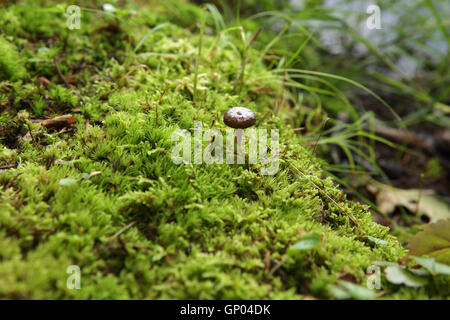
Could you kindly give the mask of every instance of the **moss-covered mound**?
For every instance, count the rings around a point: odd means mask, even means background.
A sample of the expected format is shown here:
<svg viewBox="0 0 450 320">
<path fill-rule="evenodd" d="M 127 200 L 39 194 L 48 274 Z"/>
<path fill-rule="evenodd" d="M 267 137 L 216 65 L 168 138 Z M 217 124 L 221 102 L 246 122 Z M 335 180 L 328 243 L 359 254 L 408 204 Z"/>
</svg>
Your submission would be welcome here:
<svg viewBox="0 0 450 320">
<path fill-rule="evenodd" d="M 248 49 L 244 71 L 241 64 L 245 48 L 240 41 L 240 33 L 232 30 L 217 35 L 212 18 L 208 15 L 199 58 L 201 8 L 168 1 L 166 5 L 150 5 L 111 12 L 82 10 L 80 29 L 67 29 L 64 8 L 36 3 L 8 5 L 0 12 L 0 106 L 1 110 L 0 171 L 0 298 L 149 298 L 193 298 L 244 299 L 331 297 L 329 288 L 340 279 L 365 286 L 367 269 L 374 261 L 398 261 L 406 252 L 386 228 L 375 223 L 365 206 L 349 201 L 331 179 L 323 176 L 319 161 L 302 141 L 301 135 L 283 123 L 283 111 L 276 113 L 278 85 L 255 51 Z M 252 109 L 258 117 L 257 128 L 280 129 L 280 167 L 275 175 L 261 176 L 258 165 L 176 164 L 171 160 L 172 132 L 180 127 L 192 131 L 195 119 L 224 131 L 223 114 L 228 108 L 238 104 Z M 64 126 L 55 130 L 47 129 L 38 121 L 70 113 L 77 119 L 75 126 Z M 308 233 L 320 234 L 320 245 L 308 250 L 289 249 Z M 73 291 L 67 287 L 67 267 L 77 264 L 81 271 L 81 288 Z M 403 292 L 403 297 L 425 297 L 427 290 Z"/>
</svg>

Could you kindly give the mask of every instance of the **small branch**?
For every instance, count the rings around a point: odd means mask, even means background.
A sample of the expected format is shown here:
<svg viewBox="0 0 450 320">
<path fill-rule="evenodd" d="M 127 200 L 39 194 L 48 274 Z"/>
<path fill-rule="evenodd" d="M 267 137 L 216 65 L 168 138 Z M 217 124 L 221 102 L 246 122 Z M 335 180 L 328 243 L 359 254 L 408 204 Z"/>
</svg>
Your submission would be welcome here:
<svg viewBox="0 0 450 320">
<path fill-rule="evenodd" d="M 270 271 L 268 275 L 268 276 L 272 276 L 277 270 L 287 262 L 288 258 L 286 257 L 281 261 L 271 270 Z"/>
<path fill-rule="evenodd" d="M 3 189 L 3 191 L 4 191 L 11 187 L 18 178 L 20 174 L 15 176 L 14 176 Z"/>
<path fill-rule="evenodd" d="M 117 237 L 124 232 L 135 225 L 136 223 L 136 221 L 134 221 L 130 223 L 126 226 L 121 229 L 112 236 L 111 239 L 113 239 Z"/>
<path fill-rule="evenodd" d="M 19 165 L 17 163 L 15 164 L 10 164 L 4 165 L 0 167 L 0 170 L 11 169 L 11 168 L 15 168 Z"/>
<path fill-rule="evenodd" d="M 71 87 L 71 86 L 67 81 L 61 71 L 58 63 L 56 59 L 57 58 L 54 58 L 54 62 L 56 67 L 57 72 L 59 76 L 62 80 L 66 86 L 66 87 L 70 89 Z"/>
<path fill-rule="evenodd" d="M 247 50 L 248 50 L 250 46 L 255 40 L 260 33 L 261 33 L 262 29 L 260 27 L 252 36 L 248 44 L 247 45 Z"/>
<path fill-rule="evenodd" d="M 168 89 L 167 85 L 166 87 L 160 96 L 157 103 L 159 104 L 157 105 L 160 105 L 162 100 L 162 99 L 166 93 Z"/>
<path fill-rule="evenodd" d="M 45 127 L 49 130 L 56 130 L 70 126 L 78 121 L 77 120 L 77 119 L 72 116 L 71 114 L 61 116 L 50 119 L 45 120 L 41 122 L 41 125 Z"/>
</svg>

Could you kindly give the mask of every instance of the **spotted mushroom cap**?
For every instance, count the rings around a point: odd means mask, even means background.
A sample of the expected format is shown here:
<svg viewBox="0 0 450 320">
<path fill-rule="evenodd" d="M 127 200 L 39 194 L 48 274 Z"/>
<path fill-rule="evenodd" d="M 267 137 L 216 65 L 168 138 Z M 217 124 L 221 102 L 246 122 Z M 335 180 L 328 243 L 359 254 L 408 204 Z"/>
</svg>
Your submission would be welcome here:
<svg viewBox="0 0 450 320">
<path fill-rule="evenodd" d="M 232 107 L 226 112 L 223 119 L 225 124 L 230 127 L 238 129 L 244 129 L 249 127 L 253 125 L 256 121 L 256 117 L 254 113 L 250 109 L 243 107 Z"/>
</svg>

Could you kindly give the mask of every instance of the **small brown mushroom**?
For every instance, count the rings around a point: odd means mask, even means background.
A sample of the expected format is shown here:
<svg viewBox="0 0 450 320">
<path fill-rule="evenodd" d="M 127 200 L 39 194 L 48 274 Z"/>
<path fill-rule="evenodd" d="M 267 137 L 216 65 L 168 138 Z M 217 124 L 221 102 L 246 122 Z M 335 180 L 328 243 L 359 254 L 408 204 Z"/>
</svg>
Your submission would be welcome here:
<svg viewBox="0 0 450 320">
<path fill-rule="evenodd" d="M 256 121 L 256 117 L 254 113 L 250 109 L 243 107 L 231 107 L 225 114 L 223 119 L 225 124 L 230 127 L 236 129 L 235 142 L 235 149 L 234 151 L 238 158 L 237 163 L 244 163 L 244 157 L 242 147 L 242 141 L 243 129 L 247 128 L 253 125 Z"/>
<path fill-rule="evenodd" d="M 249 127 L 253 125 L 256 121 L 256 117 L 254 113 L 250 109 L 243 107 L 231 107 L 225 114 L 223 120 L 226 125 L 233 128 L 238 129 L 244 129 Z"/>
</svg>

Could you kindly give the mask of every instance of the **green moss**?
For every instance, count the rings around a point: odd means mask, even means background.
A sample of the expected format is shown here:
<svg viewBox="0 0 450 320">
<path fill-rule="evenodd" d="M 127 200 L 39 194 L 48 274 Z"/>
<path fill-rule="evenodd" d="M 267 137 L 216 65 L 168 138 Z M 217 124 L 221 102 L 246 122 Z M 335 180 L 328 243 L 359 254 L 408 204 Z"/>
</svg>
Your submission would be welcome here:
<svg viewBox="0 0 450 320">
<path fill-rule="evenodd" d="M 25 64 L 33 80 L 44 72 L 52 82 L 49 87 L 37 86 L 35 80 L 15 84 L 15 89 L 4 93 L 8 98 L 15 93 L 32 104 L 16 104 L 46 118 L 73 108 L 81 108 L 75 130 L 59 132 L 35 132 L 36 141 L 25 141 L 15 150 L 3 149 L 0 164 L 17 160 L 18 168 L 0 171 L 0 298 L 185 299 L 193 298 L 246 299 L 297 299 L 306 296 L 329 297 L 328 286 L 335 283 L 345 271 L 358 284 L 365 283 L 365 270 L 375 261 L 397 261 L 407 252 L 384 226 L 376 224 L 365 206 L 348 201 L 339 188 L 330 178 L 325 178 L 317 160 L 301 138 L 274 113 L 274 95 L 279 89 L 270 72 L 260 60 L 257 52 L 250 50 L 242 97 L 236 94 L 234 87 L 240 64 L 238 35 L 227 38 L 228 44 L 219 41 L 211 29 L 204 37 L 205 56 L 199 62 L 199 85 L 207 90 L 200 90 L 196 107 L 192 102 L 194 58 L 199 37 L 197 29 L 186 29 L 186 16 L 167 4 L 141 9 L 137 16 L 119 21 L 112 40 L 107 31 L 97 31 L 108 24 L 107 20 L 82 18 L 82 30 L 57 29 L 58 38 L 47 47 L 58 57 L 64 75 L 80 73 L 72 89 L 66 88 L 50 59 L 39 55 L 40 40 L 30 41 L 27 54 L 32 63 Z M 225 130 L 221 119 L 223 112 L 235 105 L 247 106 L 257 113 L 260 128 L 280 128 L 281 160 L 279 172 L 273 176 L 261 176 L 256 165 L 175 165 L 170 158 L 172 132 L 178 128 L 192 130 L 195 119 Z M 302 233 L 311 231 L 321 234 L 321 247 L 307 252 L 287 253 Z M 68 290 L 66 268 L 77 264 L 81 269 L 81 290 Z M 52 18 L 41 19 L 40 32 L 49 36 L 48 30 L 55 24 L 63 25 L 64 17 L 48 13 Z M 133 48 L 155 24 L 164 21 L 164 17 L 174 23 L 151 34 L 136 53 Z M 394 291 L 394 297 L 423 297 L 428 291 Z M 388 245 L 373 245 L 361 233 L 387 241 Z M 28 15 L 14 15 L 16 24 L 28 24 Z M 183 4 L 194 17 L 202 11 L 198 8 Z M 73 185 L 60 185 L 60 179 L 75 178 Z M 11 4 L 5 11 L 10 15 L 20 9 Z M 350 220 L 348 211 L 359 222 L 360 229 Z M 17 109 L 7 109 L 11 117 L 16 117 Z M 102 173 L 86 179 L 85 175 L 95 171 Z M 336 202 L 330 201 L 311 181 Z M 442 287 L 432 293 L 438 295 L 446 288 Z M 261 87 L 272 94 L 259 94 Z M 292 167 L 298 168 L 305 176 L 298 175 Z M 12 79 L 16 71 L 7 73 Z M 11 120 L 4 118 L 2 126 Z"/>
<path fill-rule="evenodd" d="M 26 75 L 26 69 L 24 68 L 23 61 L 19 55 L 16 47 L 2 36 L 0 36 L 0 80 L 4 80 L 8 79 L 13 80 L 23 79 Z"/>
</svg>

